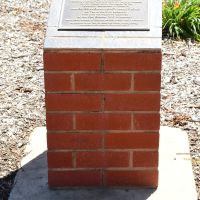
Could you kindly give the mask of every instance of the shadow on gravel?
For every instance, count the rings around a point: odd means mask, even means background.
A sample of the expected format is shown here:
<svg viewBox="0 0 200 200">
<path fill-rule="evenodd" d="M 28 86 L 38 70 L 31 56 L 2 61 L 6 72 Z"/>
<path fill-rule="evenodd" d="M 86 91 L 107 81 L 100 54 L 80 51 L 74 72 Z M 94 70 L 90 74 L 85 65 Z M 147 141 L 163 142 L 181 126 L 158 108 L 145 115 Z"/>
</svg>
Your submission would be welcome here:
<svg viewBox="0 0 200 200">
<path fill-rule="evenodd" d="M 8 175 L 6 177 L 0 178 L 0 200 L 8 200 L 8 198 L 14 183 L 14 179 L 16 175 L 17 171 L 13 171 L 15 172 L 12 172 Z"/>
</svg>

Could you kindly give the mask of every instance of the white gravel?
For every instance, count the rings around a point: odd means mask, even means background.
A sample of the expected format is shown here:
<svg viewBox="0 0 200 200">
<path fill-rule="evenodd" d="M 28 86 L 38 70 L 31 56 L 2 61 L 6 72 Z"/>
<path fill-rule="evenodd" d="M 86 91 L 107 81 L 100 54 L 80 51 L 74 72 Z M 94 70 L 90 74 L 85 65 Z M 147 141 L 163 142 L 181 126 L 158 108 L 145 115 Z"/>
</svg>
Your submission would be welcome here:
<svg viewBox="0 0 200 200">
<path fill-rule="evenodd" d="M 23 155 L 24 146 L 28 141 L 30 132 L 35 127 L 45 125 L 44 96 L 42 62 L 42 50 L 46 21 L 48 13 L 49 1 L 45 0 L 0 0 L 0 178 L 4 178 L 4 179 L 0 179 L 0 200 L 4 200 L 7 199 L 7 193 L 11 184 L 9 178 L 5 180 L 5 177 L 19 168 L 20 161 Z"/>
<path fill-rule="evenodd" d="M 28 142 L 30 133 L 34 127 L 45 125 L 44 93 L 43 68 L 42 56 L 44 36 L 50 0 L 0 0 L 0 200 L 6 200 L 12 184 L 12 177 L 8 180 L 4 178 L 20 167 L 19 164 L 21 159 L 24 155 L 24 147 Z M 200 44 L 188 42 L 175 42 L 168 40 L 163 40 L 163 47 L 162 93 L 161 124 L 176 127 L 180 127 L 188 132 L 189 137 L 195 177 L 200 199 L 200 102 Z"/>
<path fill-rule="evenodd" d="M 163 43 L 163 55 L 162 78 L 162 86 L 161 93 L 162 97 L 161 102 L 161 125 L 167 125 L 173 127 L 177 127 L 181 128 L 187 132 L 189 137 L 190 143 L 190 150 L 192 158 L 193 169 L 195 177 L 198 195 L 200 200 L 200 86 L 199 82 L 200 78 L 200 43 L 183 42 L 164 40 Z"/>
</svg>

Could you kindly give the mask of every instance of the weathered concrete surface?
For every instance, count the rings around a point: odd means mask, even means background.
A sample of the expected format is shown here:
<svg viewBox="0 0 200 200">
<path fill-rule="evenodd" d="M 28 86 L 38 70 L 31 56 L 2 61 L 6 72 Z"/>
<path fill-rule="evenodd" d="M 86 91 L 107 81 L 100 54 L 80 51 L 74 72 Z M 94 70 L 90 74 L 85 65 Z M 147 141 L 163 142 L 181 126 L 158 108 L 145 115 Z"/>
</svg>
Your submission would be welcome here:
<svg viewBox="0 0 200 200">
<path fill-rule="evenodd" d="M 161 127 L 160 136 L 160 154 L 159 169 L 160 173 L 159 182 L 159 186 L 157 190 L 141 188 L 113 189 L 78 189 L 52 190 L 48 189 L 47 180 L 46 144 L 46 131 L 44 127 L 35 129 L 31 137 L 30 144 L 27 148 L 27 152 L 30 152 L 27 157 L 22 160 L 22 168 L 18 173 L 15 180 L 15 184 L 10 196 L 9 200 L 56 200 L 54 199 L 64 200 L 136 200 L 197 200 L 195 187 L 191 164 L 187 134 L 179 129 L 165 127 Z"/>
</svg>

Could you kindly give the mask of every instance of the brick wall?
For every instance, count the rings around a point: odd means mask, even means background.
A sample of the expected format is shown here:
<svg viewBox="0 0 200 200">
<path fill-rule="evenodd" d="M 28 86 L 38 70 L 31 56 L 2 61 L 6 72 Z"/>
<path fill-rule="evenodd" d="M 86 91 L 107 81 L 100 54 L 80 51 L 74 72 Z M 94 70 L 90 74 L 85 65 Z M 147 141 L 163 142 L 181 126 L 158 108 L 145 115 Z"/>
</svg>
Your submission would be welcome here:
<svg viewBox="0 0 200 200">
<path fill-rule="evenodd" d="M 46 101 L 47 121 L 48 165 L 48 170 L 49 186 L 54 187 L 81 186 L 141 186 L 156 187 L 158 183 L 158 155 L 159 137 L 160 117 L 159 113 L 160 107 L 160 84 L 161 52 L 145 51 L 99 51 L 91 52 L 81 51 L 77 52 L 73 51 L 44 51 L 44 58 Z"/>
</svg>

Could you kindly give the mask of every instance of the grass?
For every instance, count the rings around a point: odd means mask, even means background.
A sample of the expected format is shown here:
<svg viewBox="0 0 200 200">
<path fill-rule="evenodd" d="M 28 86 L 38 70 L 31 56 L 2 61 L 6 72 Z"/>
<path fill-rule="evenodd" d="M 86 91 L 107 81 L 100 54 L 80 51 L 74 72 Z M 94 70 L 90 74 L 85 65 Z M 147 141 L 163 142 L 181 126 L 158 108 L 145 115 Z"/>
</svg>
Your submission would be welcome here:
<svg viewBox="0 0 200 200">
<path fill-rule="evenodd" d="M 182 39 L 190 38 L 197 41 L 200 41 L 200 0 L 165 0 L 163 3 L 163 33 L 166 34 L 174 39 L 176 38 L 179 39 L 184 38 Z"/>
</svg>

